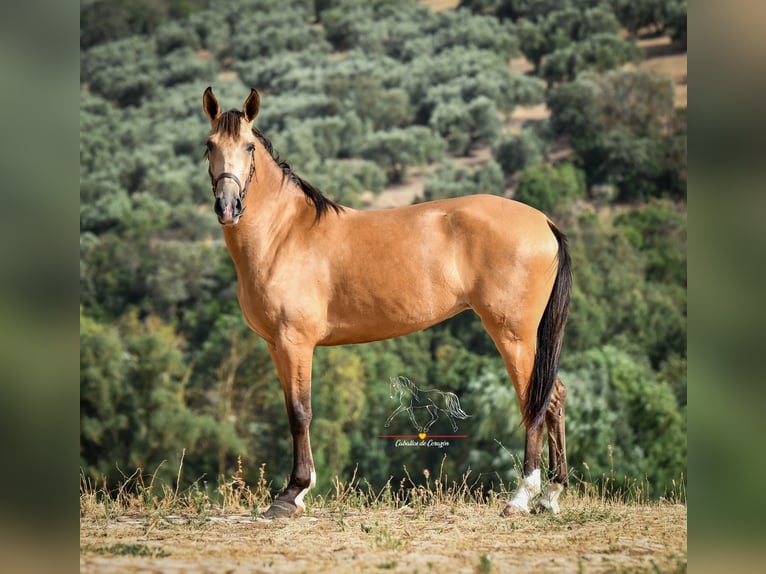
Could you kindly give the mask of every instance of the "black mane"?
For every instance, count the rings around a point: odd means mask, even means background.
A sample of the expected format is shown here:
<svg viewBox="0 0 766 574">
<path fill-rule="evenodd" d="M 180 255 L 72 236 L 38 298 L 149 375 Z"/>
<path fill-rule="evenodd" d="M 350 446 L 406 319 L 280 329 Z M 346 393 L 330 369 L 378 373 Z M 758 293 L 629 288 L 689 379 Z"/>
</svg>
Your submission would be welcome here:
<svg viewBox="0 0 766 574">
<path fill-rule="evenodd" d="M 312 203 L 316 212 L 316 221 L 318 221 L 331 209 L 338 213 L 344 210 L 342 206 L 323 195 L 320 190 L 294 172 L 290 164 L 279 156 L 268 137 L 253 125 L 253 133 L 283 172 L 283 176 L 298 186 L 305 195 Z M 236 138 L 240 136 L 241 119 L 243 115 L 241 111 L 233 109 L 222 113 L 216 121 L 214 128 L 217 133 L 223 133 L 229 137 Z"/>
</svg>

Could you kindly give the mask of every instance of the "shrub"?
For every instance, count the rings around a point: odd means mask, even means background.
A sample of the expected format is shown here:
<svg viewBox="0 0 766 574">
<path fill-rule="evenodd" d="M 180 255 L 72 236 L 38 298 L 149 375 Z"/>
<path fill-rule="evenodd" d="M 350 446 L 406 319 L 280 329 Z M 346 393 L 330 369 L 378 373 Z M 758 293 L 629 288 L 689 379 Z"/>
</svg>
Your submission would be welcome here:
<svg viewBox="0 0 766 574">
<path fill-rule="evenodd" d="M 427 176 L 424 189 L 423 201 L 427 201 L 483 193 L 498 195 L 503 195 L 505 191 L 503 174 L 498 164 L 494 162 L 489 162 L 483 165 L 479 165 L 472 169 L 449 162 L 439 166 Z"/>
<path fill-rule="evenodd" d="M 584 174 L 569 163 L 565 163 L 557 166 L 546 163 L 540 163 L 526 168 L 519 173 L 515 197 L 518 200 L 528 204 L 548 214 L 564 211 L 566 206 L 571 200 L 585 197 L 586 191 Z"/>
<path fill-rule="evenodd" d="M 507 134 L 501 137 L 496 143 L 494 150 L 494 156 L 506 176 L 511 176 L 529 166 L 539 164 L 545 159 L 546 151 L 546 144 L 533 130 L 525 129 L 519 135 Z"/>
</svg>

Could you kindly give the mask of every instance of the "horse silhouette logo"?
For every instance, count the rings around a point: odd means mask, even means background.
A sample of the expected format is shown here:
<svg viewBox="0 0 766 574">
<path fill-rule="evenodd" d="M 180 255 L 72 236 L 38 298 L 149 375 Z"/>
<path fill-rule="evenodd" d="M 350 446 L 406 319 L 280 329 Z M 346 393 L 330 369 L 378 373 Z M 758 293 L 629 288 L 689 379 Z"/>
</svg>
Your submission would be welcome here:
<svg viewBox="0 0 766 574">
<path fill-rule="evenodd" d="M 408 377 L 399 376 L 390 378 L 390 395 L 392 399 L 398 399 L 399 404 L 383 425 L 386 428 L 390 427 L 392 420 L 400 413 L 406 410 L 415 428 L 419 431 L 421 440 L 439 418 L 440 413 L 445 414 L 450 423 L 454 433 L 458 430 L 456 419 L 463 420 L 471 416 L 462 410 L 457 395 L 451 392 L 440 391 L 436 389 L 430 389 L 420 390 Z M 431 418 L 424 424 L 420 424 L 415 414 L 416 409 L 426 410 Z"/>
</svg>

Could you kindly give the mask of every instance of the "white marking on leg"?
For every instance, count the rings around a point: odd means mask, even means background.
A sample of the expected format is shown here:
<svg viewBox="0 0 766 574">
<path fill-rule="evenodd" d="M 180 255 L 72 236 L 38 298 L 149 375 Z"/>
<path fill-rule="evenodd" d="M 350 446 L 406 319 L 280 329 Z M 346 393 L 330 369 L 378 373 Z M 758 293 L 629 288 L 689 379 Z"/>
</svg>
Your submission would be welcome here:
<svg viewBox="0 0 766 574">
<path fill-rule="evenodd" d="M 558 499 L 563 489 L 563 485 L 558 483 L 550 483 L 547 487 L 544 493 L 538 501 L 537 505 L 552 512 L 553 514 L 557 514 L 561 511 L 558 503 Z"/>
<path fill-rule="evenodd" d="M 511 506 L 519 509 L 525 512 L 530 512 L 529 501 L 541 491 L 541 477 L 539 469 L 535 469 L 529 476 L 524 478 L 510 501 L 508 501 L 507 506 Z"/>
<path fill-rule="evenodd" d="M 295 501 L 295 505 L 299 508 L 305 511 L 305 504 L 303 501 L 304 496 L 315 486 L 316 482 L 316 474 L 314 469 L 312 469 L 311 474 L 310 483 L 308 487 L 304 489 L 296 496 Z"/>
</svg>

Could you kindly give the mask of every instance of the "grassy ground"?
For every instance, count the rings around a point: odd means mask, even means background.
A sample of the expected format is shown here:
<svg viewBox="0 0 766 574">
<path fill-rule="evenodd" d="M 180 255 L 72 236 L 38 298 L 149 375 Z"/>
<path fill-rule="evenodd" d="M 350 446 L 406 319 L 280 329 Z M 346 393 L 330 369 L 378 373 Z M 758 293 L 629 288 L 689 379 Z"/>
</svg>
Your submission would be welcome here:
<svg viewBox="0 0 766 574">
<path fill-rule="evenodd" d="M 561 515 L 540 514 L 500 518 L 506 493 L 472 493 L 464 484 L 446 488 L 436 480 L 425 486 L 412 485 L 401 497 L 386 489 L 376 494 L 355 484 L 338 485 L 333 496 L 309 498 L 307 514 L 297 519 L 267 521 L 257 516 L 267 508 L 270 496 L 263 480 L 253 491 L 236 478 L 220 487 L 215 501 L 194 488 L 180 495 L 165 488 L 156 495 L 151 485 L 136 484 L 105 497 L 103 490 L 84 483 L 81 492 L 80 571 L 85 573 L 180 572 L 242 573 L 246 572 L 349 573 L 386 571 L 427 573 L 432 572 L 686 572 L 687 563 L 686 507 L 677 495 L 670 501 L 650 503 L 627 503 L 618 496 L 605 497 L 586 487 L 563 494 Z"/>
</svg>

